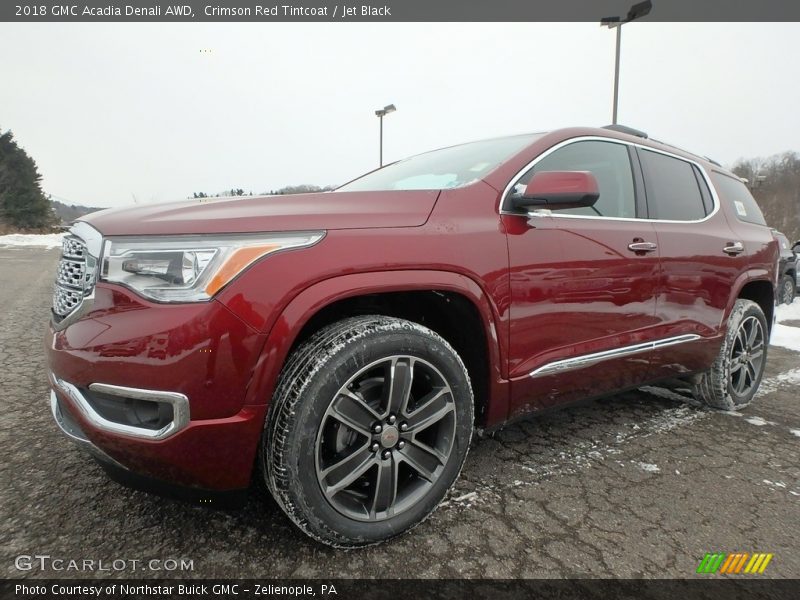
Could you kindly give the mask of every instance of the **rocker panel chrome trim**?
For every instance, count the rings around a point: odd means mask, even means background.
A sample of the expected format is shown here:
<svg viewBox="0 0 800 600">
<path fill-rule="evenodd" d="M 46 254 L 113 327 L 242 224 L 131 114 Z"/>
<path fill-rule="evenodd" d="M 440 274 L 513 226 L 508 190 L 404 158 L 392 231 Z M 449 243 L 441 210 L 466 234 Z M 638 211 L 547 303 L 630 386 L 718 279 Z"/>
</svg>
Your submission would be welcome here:
<svg viewBox="0 0 800 600">
<path fill-rule="evenodd" d="M 699 339 L 700 335 L 692 334 L 683 335 L 629 346 L 616 349 L 603 351 L 552 362 L 542 366 L 529 373 L 529 377 L 539 377 L 590 366 L 599 362 L 658 349 Z"/>
</svg>

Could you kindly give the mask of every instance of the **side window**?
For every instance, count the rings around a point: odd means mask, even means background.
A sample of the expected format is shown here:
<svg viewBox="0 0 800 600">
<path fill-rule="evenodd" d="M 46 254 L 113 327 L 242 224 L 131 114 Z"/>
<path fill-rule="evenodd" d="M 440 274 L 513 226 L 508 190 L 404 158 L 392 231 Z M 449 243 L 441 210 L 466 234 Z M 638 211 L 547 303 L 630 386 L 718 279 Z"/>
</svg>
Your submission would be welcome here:
<svg viewBox="0 0 800 600">
<path fill-rule="evenodd" d="M 692 164 L 683 160 L 640 148 L 639 154 L 645 180 L 645 186 L 650 217 L 654 219 L 689 221 L 702 219 L 707 214 L 704 199 Z"/>
<path fill-rule="evenodd" d="M 582 141 L 567 145 L 553 152 L 541 160 L 524 175 L 516 185 L 527 184 L 535 173 L 543 171 L 590 171 L 595 177 L 598 183 L 600 195 L 594 207 L 587 207 L 556 210 L 555 214 L 568 214 L 584 216 L 598 216 L 636 218 L 633 176 L 627 146 L 618 143 L 595 141 Z"/>
<path fill-rule="evenodd" d="M 713 171 L 711 175 L 713 183 L 722 201 L 726 202 L 733 207 L 733 211 L 739 220 L 754 224 L 766 226 L 766 222 L 755 200 L 745 185 L 741 180 Z"/>
</svg>

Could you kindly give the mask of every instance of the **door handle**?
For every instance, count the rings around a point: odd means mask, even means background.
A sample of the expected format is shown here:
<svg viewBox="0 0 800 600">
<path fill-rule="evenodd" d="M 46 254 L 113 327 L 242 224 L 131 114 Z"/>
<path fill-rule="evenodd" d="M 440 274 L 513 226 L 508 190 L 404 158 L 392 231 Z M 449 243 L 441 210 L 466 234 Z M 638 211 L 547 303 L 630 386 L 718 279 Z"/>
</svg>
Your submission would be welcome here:
<svg viewBox="0 0 800 600">
<path fill-rule="evenodd" d="M 739 241 L 734 242 L 729 242 L 723 249 L 724 252 L 732 256 L 734 256 L 743 253 L 745 249 L 743 244 Z"/>
<path fill-rule="evenodd" d="M 655 251 L 658 247 L 656 243 L 650 242 L 641 241 L 628 244 L 628 250 L 635 252 L 651 252 Z"/>
</svg>

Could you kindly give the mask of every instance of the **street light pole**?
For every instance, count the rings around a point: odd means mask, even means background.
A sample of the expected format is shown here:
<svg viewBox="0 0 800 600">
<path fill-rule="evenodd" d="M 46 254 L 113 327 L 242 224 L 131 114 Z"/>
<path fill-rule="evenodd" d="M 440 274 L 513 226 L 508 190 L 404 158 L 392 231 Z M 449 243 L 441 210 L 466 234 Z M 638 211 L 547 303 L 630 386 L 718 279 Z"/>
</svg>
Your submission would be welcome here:
<svg viewBox="0 0 800 600">
<path fill-rule="evenodd" d="M 397 111 L 395 105 L 391 104 L 386 106 L 382 109 L 376 110 L 375 113 L 379 118 L 379 167 L 383 167 L 383 117 L 388 114 L 392 112 Z"/>
<path fill-rule="evenodd" d="M 621 36 L 622 26 L 621 25 L 617 27 L 616 38 L 616 49 L 615 66 L 614 87 L 613 106 L 612 123 L 617 125 L 618 105 L 619 75 L 620 64 Z"/>
<path fill-rule="evenodd" d="M 606 17 L 600 20 L 600 24 L 608 27 L 616 29 L 616 47 L 615 64 L 614 87 L 612 117 L 612 123 L 617 125 L 620 63 L 621 43 L 621 32 L 623 24 L 631 22 L 648 14 L 652 8 L 652 2 L 647 0 L 632 6 L 625 18 L 620 16 Z"/>
</svg>

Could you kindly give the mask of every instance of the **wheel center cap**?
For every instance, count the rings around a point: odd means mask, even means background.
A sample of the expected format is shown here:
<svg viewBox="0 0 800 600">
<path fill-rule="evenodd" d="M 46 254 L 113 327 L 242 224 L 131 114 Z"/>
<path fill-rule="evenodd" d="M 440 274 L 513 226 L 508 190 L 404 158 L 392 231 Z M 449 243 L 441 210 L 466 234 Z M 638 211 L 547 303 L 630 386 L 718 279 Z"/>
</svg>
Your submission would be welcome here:
<svg viewBox="0 0 800 600">
<path fill-rule="evenodd" d="M 393 426 L 386 426 L 382 431 L 380 437 L 380 441 L 381 445 L 385 448 L 389 448 L 395 446 L 399 439 L 399 432 L 397 428 Z"/>
</svg>

